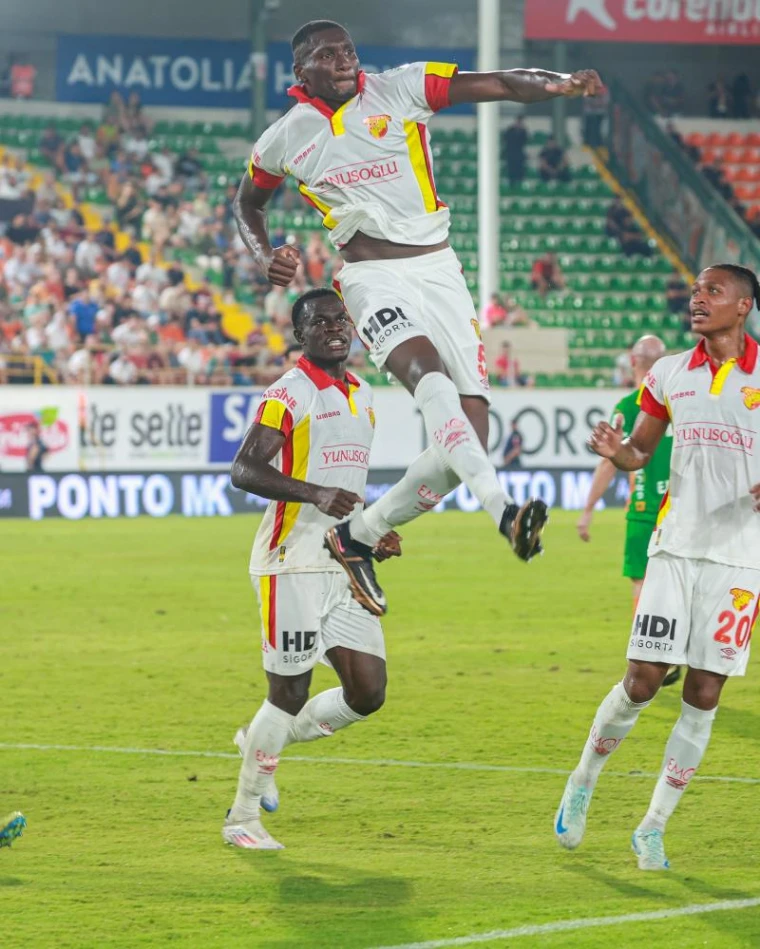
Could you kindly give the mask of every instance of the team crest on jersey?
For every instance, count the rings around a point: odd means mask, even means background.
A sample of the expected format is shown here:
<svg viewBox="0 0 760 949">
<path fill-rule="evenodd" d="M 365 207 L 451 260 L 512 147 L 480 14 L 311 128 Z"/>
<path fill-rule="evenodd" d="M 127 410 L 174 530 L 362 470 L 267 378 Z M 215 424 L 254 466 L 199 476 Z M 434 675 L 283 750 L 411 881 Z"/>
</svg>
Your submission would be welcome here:
<svg viewBox="0 0 760 949">
<path fill-rule="evenodd" d="M 375 413 L 373 407 L 369 406 L 370 407 L 366 407 L 367 414 L 372 428 L 375 429 L 376 419 Z"/>
<path fill-rule="evenodd" d="M 391 121 L 391 116 L 386 114 L 380 114 L 367 117 L 363 121 L 371 135 L 377 139 L 383 138 L 386 134 L 388 130 L 388 126 Z"/>
<path fill-rule="evenodd" d="M 744 398 L 744 404 L 748 409 L 753 410 L 760 407 L 760 389 L 746 386 L 740 390 Z"/>
<path fill-rule="evenodd" d="M 732 588 L 729 592 L 733 599 L 733 608 L 739 611 L 743 611 L 754 599 L 754 595 L 749 591 L 739 588 Z"/>
</svg>

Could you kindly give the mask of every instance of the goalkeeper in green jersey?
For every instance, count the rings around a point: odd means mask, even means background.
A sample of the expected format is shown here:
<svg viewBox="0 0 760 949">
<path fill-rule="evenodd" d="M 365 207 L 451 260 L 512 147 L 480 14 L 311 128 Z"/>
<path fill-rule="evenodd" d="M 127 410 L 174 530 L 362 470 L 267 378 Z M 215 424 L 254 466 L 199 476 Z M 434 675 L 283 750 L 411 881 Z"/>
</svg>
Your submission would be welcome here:
<svg viewBox="0 0 760 949">
<path fill-rule="evenodd" d="M 631 473 L 631 492 L 626 518 L 626 534 L 622 574 L 632 580 L 634 612 L 638 601 L 647 565 L 647 547 L 656 523 L 657 515 L 668 488 L 672 442 L 672 435 L 669 430 L 659 444 L 649 464 L 644 468 Z M 630 352 L 636 389 L 618 402 L 612 414 L 612 420 L 618 415 L 623 415 L 623 430 L 626 437 L 630 435 L 640 410 L 639 405 L 641 387 L 647 372 L 666 351 L 664 343 L 657 336 L 645 335 L 637 341 Z M 617 469 L 608 459 L 602 458 L 596 469 L 585 507 L 577 524 L 580 539 L 590 541 L 590 528 L 595 506 L 610 485 Z M 674 667 L 664 681 L 665 686 L 678 681 L 681 669 Z"/>
</svg>

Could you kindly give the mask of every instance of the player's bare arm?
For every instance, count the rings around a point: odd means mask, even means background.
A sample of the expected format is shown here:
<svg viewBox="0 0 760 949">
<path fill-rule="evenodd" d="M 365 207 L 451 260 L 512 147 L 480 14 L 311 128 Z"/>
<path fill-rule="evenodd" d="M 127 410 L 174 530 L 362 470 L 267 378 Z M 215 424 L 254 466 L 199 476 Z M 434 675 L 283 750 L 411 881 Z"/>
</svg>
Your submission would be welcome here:
<svg viewBox="0 0 760 949">
<path fill-rule="evenodd" d="M 576 525 L 579 536 L 584 542 L 590 541 L 590 527 L 595 507 L 612 482 L 615 474 L 616 468 L 613 462 L 607 458 L 602 458 L 595 470 L 585 507 Z"/>
<path fill-rule="evenodd" d="M 243 177 L 233 204 L 233 211 L 241 238 L 261 271 L 272 284 L 285 287 L 289 285 L 295 276 L 300 258 L 296 249 L 287 245 L 274 250 L 271 246 L 268 234 L 266 210 L 266 205 L 274 192 L 270 189 L 261 188 L 254 184 L 247 172 Z"/>
<path fill-rule="evenodd" d="M 623 414 L 616 415 L 614 427 L 605 421 L 600 422 L 594 429 L 588 440 L 589 447 L 597 454 L 610 460 L 616 468 L 626 471 L 635 471 L 647 465 L 669 425 L 669 419 L 659 419 L 642 412 L 638 418 L 632 434 L 628 439 L 623 437 Z"/>
<path fill-rule="evenodd" d="M 364 500 L 354 493 L 340 488 L 321 486 L 287 476 L 270 464 L 285 443 L 285 436 L 279 430 L 255 423 L 250 428 L 233 462 L 231 470 L 231 481 L 234 487 L 270 500 L 313 504 L 326 515 L 342 519 L 352 512 L 357 504 Z"/>
<path fill-rule="evenodd" d="M 582 70 L 569 74 L 558 73 L 541 69 L 528 69 L 523 68 L 505 71 L 483 72 L 460 72 L 452 77 L 449 89 L 449 98 L 451 106 L 466 103 L 501 101 L 513 101 L 528 104 L 563 96 L 568 97 L 595 96 L 601 91 L 602 82 L 596 70 Z"/>
</svg>

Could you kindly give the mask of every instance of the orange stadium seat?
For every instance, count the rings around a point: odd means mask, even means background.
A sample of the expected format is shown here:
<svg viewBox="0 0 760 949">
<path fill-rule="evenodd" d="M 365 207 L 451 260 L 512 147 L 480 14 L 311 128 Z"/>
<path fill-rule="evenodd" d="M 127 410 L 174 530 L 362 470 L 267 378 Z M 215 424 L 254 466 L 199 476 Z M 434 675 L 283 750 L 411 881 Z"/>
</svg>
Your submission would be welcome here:
<svg viewBox="0 0 760 949">
<path fill-rule="evenodd" d="M 723 149 L 708 146 L 703 148 L 701 151 L 701 157 L 702 161 L 712 164 L 721 161 L 723 154 Z"/>
<path fill-rule="evenodd" d="M 760 132 L 750 132 L 745 137 L 745 144 L 750 147 L 760 147 Z"/>
<path fill-rule="evenodd" d="M 725 144 L 733 147 L 744 146 L 745 142 L 745 138 L 744 134 L 737 132 L 729 133 L 725 138 Z"/>
<path fill-rule="evenodd" d="M 750 184 L 737 184 L 733 189 L 736 196 L 742 202 L 747 203 L 751 201 L 756 197 L 755 193 L 757 186 Z"/>
<path fill-rule="evenodd" d="M 714 147 L 730 144 L 726 141 L 727 136 L 723 133 L 719 132 L 713 132 L 705 137 L 705 144 Z"/>
<path fill-rule="evenodd" d="M 743 162 L 747 164 L 760 164 L 760 148 L 756 147 L 745 147 L 743 150 Z"/>
<path fill-rule="evenodd" d="M 726 180 L 732 183 L 739 181 L 744 181 L 747 179 L 740 178 L 740 166 L 722 166 L 723 173 Z"/>
<path fill-rule="evenodd" d="M 760 182 L 760 167 L 741 166 L 735 179 L 737 182 L 752 183 Z"/>
<path fill-rule="evenodd" d="M 723 162 L 729 164 L 739 164 L 743 163 L 745 150 L 742 148 L 732 147 L 727 149 L 726 149 L 723 155 Z"/>
<path fill-rule="evenodd" d="M 702 149 L 706 144 L 706 137 L 703 133 L 695 132 L 686 136 L 686 142 L 690 145 Z"/>
</svg>

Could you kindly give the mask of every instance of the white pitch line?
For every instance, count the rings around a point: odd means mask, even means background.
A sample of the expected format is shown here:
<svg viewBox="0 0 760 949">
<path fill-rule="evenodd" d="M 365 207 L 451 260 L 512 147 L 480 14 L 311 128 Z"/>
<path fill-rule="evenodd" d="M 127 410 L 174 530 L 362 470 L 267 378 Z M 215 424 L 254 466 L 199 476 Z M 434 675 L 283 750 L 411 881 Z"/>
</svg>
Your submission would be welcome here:
<svg viewBox="0 0 760 949">
<path fill-rule="evenodd" d="M 411 768 L 525 774 L 542 774 L 564 776 L 571 774 L 570 770 L 533 766 L 494 765 L 472 762 L 432 762 L 389 759 L 357 759 L 353 758 L 286 755 L 281 760 L 320 764 L 396 768 Z M 92 753 L 221 759 L 239 759 L 239 753 L 190 750 L 173 750 L 150 748 L 128 748 L 108 746 L 79 746 L 54 744 L 0 743 L 0 750 L 58 751 Z M 695 775 L 693 781 L 760 785 L 760 777 Z M 650 779 L 660 777 L 657 773 L 635 771 L 631 772 L 604 771 L 605 774 L 613 777 Z"/>
<path fill-rule="evenodd" d="M 751 908 L 760 906 L 760 897 L 703 904 L 694 904 L 670 909 L 613 916 L 568 920 L 538 925 L 527 925 L 509 929 L 436 940 L 381 947 L 376 949 L 448 949 L 452 947 L 468 946 L 480 943 L 507 940 L 523 937 L 618 925 L 630 924 L 706 914 L 710 913 Z"/>
</svg>

